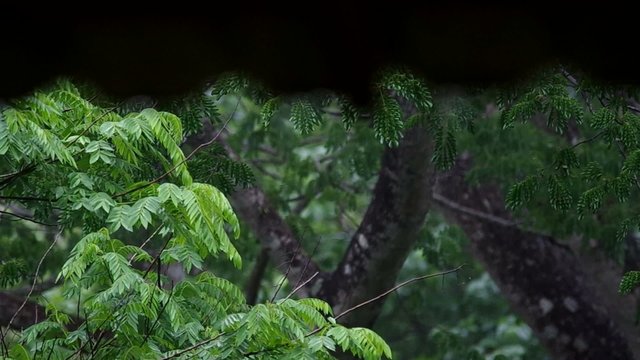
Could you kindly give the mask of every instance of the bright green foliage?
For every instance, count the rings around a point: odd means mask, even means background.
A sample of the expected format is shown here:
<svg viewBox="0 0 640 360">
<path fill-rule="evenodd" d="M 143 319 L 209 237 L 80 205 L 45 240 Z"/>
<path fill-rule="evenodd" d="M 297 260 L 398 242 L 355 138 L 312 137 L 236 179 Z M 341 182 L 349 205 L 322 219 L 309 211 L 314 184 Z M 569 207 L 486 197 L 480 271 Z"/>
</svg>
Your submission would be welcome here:
<svg viewBox="0 0 640 360">
<path fill-rule="evenodd" d="M 1 110 L 0 127 L 0 197 L 33 214 L 30 220 L 50 223 L 64 230 L 57 235 L 64 236 L 82 226 L 81 239 L 68 243 L 71 252 L 57 275 L 67 301 L 74 303 L 77 311 L 73 318 L 51 304 L 48 319 L 25 330 L 6 355 L 19 359 L 49 354 L 52 359 L 76 358 L 125 359 L 192 358 L 242 359 L 250 355 L 256 359 L 287 358 L 331 359 L 333 350 L 349 351 L 364 359 L 391 358 L 390 349 L 380 337 L 366 329 L 346 329 L 336 324 L 328 304 L 316 299 L 293 300 L 288 298 L 272 303 L 248 306 L 240 289 L 233 283 L 207 271 L 173 285 L 155 266 L 178 264 L 188 273 L 203 266 L 208 257 L 224 256 L 237 268 L 241 268 L 241 258 L 232 240 L 240 236 L 239 222 L 223 192 L 252 181 L 251 170 L 225 157 L 221 147 L 207 149 L 212 159 L 194 157 L 196 182 L 188 168 L 189 160 L 183 152 L 184 123 L 174 114 L 150 108 L 124 115 L 91 103 L 69 82 L 60 82 L 54 87 Z M 4 287 L 25 277 L 24 265 L 1 257 L 0 278 Z M 244 81 L 229 78 L 213 91 L 217 97 L 245 86 Z M 161 244 L 157 253 L 150 250 L 149 244 Z M 298 111 L 316 111 L 309 105 L 303 105 Z"/>
</svg>

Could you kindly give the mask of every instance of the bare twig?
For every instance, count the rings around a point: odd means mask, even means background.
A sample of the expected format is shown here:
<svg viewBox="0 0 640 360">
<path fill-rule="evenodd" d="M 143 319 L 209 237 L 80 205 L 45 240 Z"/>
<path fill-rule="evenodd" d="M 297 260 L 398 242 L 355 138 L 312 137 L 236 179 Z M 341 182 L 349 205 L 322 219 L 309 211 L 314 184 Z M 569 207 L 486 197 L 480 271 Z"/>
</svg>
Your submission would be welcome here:
<svg viewBox="0 0 640 360">
<path fill-rule="evenodd" d="M 15 217 L 20 219 L 23 220 L 35 223 L 40 225 L 53 227 L 57 226 L 57 224 L 53 224 L 41 222 L 32 218 L 31 218 L 14 213 L 2 210 L 0 210 L 0 214 L 3 214 Z"/>
<path fill-rule="evenodd" d="M 57 243 L 60 236 L 61 236 L 61 232 L 58 232 L 54 237 L 54 239 L 48 248 L 38 262 L 34 276 L 34 280 L 32 284 L 31 288 L 25 297 L 24 301 L 13 315 L 7 325 L 7 328 L 10 328 L 13 322 L 17 316 L 22 310 L 28 301 L 29 298 L 33 292 L 37 284 L 38 276 L 41 266 L 45 259 L 53 248 Z M 4 335 L 2 332 L 2 337 L 4 340 Z"/>
<path fill-rule="evenodd" d="M 291 258 L 288 263 L 288 266 L 281 280 L 278 284 L 276 289 L 270 301 L 271 302 L 273 303 L 284 282 L 287 278 L 288 275 L 291 270 L 293 262 L 295 258 L 298 254 L 300 250 L 301 246 L 299 242 L 298 243 L 296 249 L 292 255 L 291 254 Z"/>
<path fill-rule="evenodd" d="M 301 288 L 308 284 L 311 281 L 320 273 L 318 272 L 316 272 L 308 279 L 301 284 L 294 288 L 285 298 L 286 299 L 288 299 L 294 294 Z"/>
<path fill-rule="evenodd" d="M 151 235 L 150 233 L 149 237 L 138 247 L 142 250 L 160 230 L 164 225 L 165 224 L 161 224 Z M 129 265 L 131 265 L 131 263 L 134 257 L 132 254 L 129 260 Z"/>
<path fill-rule="evenodd" d="M 458 272 L 465 265 L 463 264 L 453 269 L 433 274 L 426 275 L 413 278 L 405 281 L 399 284 L 377 296 L 354 306 L 346 310 L 340 314 L 335 317 L 335 321 L 345 316 L 355 310 L 361 307 L 365 306 L 382 298 L 402 287 L 410 284 L 414 282 L 426 279 Z"/>
<path fill-rule="evenodd" d="M 506 227 L 511 227 L 516 226 L 520 223 L 512 221 L 490 214 L 478 211 L 474 209 L 464 206 L 449 199 L 438 193 L 433 193 L 433 199 L 437 202 L 447 207 L 460 212 L 492 222 Z"/>
<path fill-rule="evenodd" d="M 422 280 L 440 276 L 444 276 L 451 273 L 456 273 L 466 265 L 463 264 L 453 269 L 437 273 L 416 277 L 405 281 L 397 285 L 375 297 L 358 304 L 346 310 L 333 318 L 336 320 L 345 316 L 355 310 L 378 300 L 394 292 L 400 288 L 415 282 Z M 262 353 L 273 351 L 289 344 L 280 344 L 274 347 L 259 350 L 243 354 L 246 357 Z M 317 328 L 305 335 L 305 337 L 309 337 L 318 333 L 327 327 L 323 326 Z"/>
<path fill-rule="evenodd" d="M 596 139 L 601 136 L 605 133 L 604 129 L 603 131 L 601 131 L 589 138 L 578 142 L 571 146 L 570 149 L 573 149 L 583 144 L 588 143 Z"/>
<path fill-rule="evenodd" d="M 49 202 L 53 202 L 56 200 L 52 199 L 45 198 L 39 197 L 19 196 L 6 196 L 0 195 L 0 199 L 4 200 L 8 200 L 29 201 L 34 201 Z"/>
<path fill-rule="evenodd" d="M 221 332 L 221 333 L 209 339 L 204 340 L 200 342 L 186 348 L 170 356 L 165 357 L 160 360 L 166 360 L 175 358 L 180 356 L 188 352 L 199 348 L 207 344 L 216 340 L 222 336 L 225 335 L 225 332 Z"/>
</svg>

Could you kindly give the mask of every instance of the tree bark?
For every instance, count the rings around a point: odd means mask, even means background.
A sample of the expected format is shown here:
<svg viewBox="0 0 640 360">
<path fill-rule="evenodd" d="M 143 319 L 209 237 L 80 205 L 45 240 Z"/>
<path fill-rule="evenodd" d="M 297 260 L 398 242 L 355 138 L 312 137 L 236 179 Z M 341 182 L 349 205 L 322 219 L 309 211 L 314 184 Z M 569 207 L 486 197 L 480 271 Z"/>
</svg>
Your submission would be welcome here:
<svg viewBox="0 0 640 360">
<path fill-rule="evenodd" d="M 551 237 L 519 229 L 505 208 L 500 189 L 491 185 L 471 186 L 463 179 L 472 162 L 469 155 L 462 157 L 451 171 L 439 176 L 436 188 L 436 198 L 448 217 L 460 225 L 469 238 L 475 256 L 482 262 L 514 309 L 530 326 L 555 359 L 568 360 L 633 359 L 629 344 L 620 332 L 612 317 L 592 285 L 573 252 L 566 246 L 560 244 Z"/>
<path fill-rule="evenodd" d="M 289 226 L 273 207 L 262 190 L 258 186 L 236 191 L 230 197 L 234 209 L 238 215 L 252 230 L 268 253 L 271 261 L 287 278 L 291 284 L 300 284 L 321 270 L 305 251 Z M 316 283 L 328 275 L 320 274 L 297 292 L 298 296 L 309 297 Z"/>
<path fill-rule="evenodd" d="M 431 194 L 435 177 L 431 157 L 433 147 L 431 136 L 426 129 L 419 125 L 407 130 L 398 147 L 386 149 L 383 155 L 382 164 L 372 198 L 362 222 L 352 238 L 340 264 L 331 272 L 322 272 L 300 245 L 290 228 L 271 205 L 263 192 L 257 187 L 237 191 L 231 197 L 234 209 L 240 218 L 247 223 L 270 254 L 271 260 L 287 277 L 292 284 L 301 283 L 318 271 L 317 276 L 302 289 L 298 291 L 298 295 L 319 297 L 330 303 L 337 314 L 353 306 L 380 294 L 394 285 L 397 275 L 413 246 L 431 203 Z M 384 299 L 361 308 L 342 318 L 341 322 L 349 326 L 371 326 L 381 310 Z"/>
<path fill-rule="evenodd" d="M 361 223 L 336 270 L 332 274 L 317 295 L 332 304 L 335 311 L 339 313 L 351 307 L 376 296 L 392 287 L 403 264 L 414 245 L 431 203 L 432 187 L 435 179 L 433 166 L 431 162 L 432 146 L 431 135 L 423 127 L 415 127 L 407 131 L 398 147 L 385 149 L 378 179 L 374 189 L 372 199 Z M 341 320 L 347 326 L 372 326 L 380 311 L 384 302 L 379 301 L 351 313 Z"/>
</svg>

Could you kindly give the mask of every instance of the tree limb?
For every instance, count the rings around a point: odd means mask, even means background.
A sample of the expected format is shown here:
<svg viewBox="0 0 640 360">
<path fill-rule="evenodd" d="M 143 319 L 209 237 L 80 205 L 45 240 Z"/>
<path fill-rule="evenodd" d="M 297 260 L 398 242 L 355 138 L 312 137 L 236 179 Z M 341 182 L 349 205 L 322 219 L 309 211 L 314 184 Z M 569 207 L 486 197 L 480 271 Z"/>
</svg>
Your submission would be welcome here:
<svg viewBox="0 0 640 360">
<path fill-rule="evenodd" d="M 470 240 L 474 255 L 483 263 L 514 309 L 529 325 L 554 358 L 591 360 L 602 359 L 634 359 L 628 343 L 621 333 L 581 267 L 574 253 L 551 237 L 524 230 L 461 210 L 455 207 L 445 207 L 445 216 L 459 224 Z M 460 206 L 509 221 L 513 218 L 505 208 L 500 189 L 496 186 L 486 184 L 474 188 L 465 182 L 465 173 L 470 168 L 471 160 L 469 156 L 462 156 L 452 170 L 438 177 L 437 192 L 446 198 L 455 199 Z"/>
</svg>

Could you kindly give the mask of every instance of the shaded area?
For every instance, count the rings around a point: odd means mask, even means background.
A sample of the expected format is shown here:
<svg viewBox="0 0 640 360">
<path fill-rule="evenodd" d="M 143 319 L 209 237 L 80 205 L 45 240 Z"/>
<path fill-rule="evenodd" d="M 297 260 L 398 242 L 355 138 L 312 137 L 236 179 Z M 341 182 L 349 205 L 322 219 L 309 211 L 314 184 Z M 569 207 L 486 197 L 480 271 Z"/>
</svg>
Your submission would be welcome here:
<svg viewBox="0 0 640 360">
<path fill-rule="evenodd" d="M 42 5 L 42 12 L 34 14 L 32 10 L 5 5 L 3 20 L 0 24 L 2 51 L 0 58 L 0 97 L 10 97 L 20 95 L 60 74 L 91 80 L 111 94 L 119 98 L 140 94 L 159 96 L 179 95 L 197 88 L 207 79 L 229 70 L 242 70 L 264 81 L 277 92 L 295 92 L 318 88 L 327 88 L 348 93 L 359 103 L 366 103 L 370 97 L 369 85 L 380 67 L 391 65 L 407 65 L 414 71 L 435 82 L 482 83 L 508 81 L 556 60 L 574 64 L 600 78 L 626 82 L 640 82 L 640 71 L 629 52 L 629 45 L 634 39 L 632 12 L 626 12 L 614 3 L 600 4 L 536 4 L 535 8 L 523 5 L 378 5 L 363 6 L 324 2 L 308 9 L 270 5 L 268 9 L 243 3 L 242 8 L 200 8 L 192 5 L 188 8 L 134 7 L 106 9 L 94 14 L 78 16 L 72 9 Z"/>
</svg>

